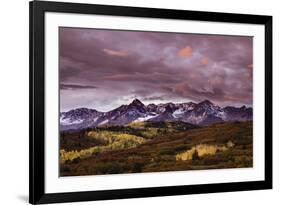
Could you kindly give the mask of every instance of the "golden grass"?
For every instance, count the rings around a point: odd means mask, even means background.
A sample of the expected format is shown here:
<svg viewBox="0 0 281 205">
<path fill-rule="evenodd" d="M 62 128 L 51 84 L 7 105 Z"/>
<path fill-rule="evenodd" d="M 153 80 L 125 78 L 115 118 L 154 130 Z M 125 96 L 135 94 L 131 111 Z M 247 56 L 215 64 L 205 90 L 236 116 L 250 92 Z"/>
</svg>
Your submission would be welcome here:
<svg viewBox="0 0 281 205">
<path fill-rule="evenodd" d="M 222 152 L 226 151 L 230 148 L 234 146 L 234 143 L 230 141 L 225 145 L 217 145 L 201 144 L 194 146 L 190 149 L 184 152 L 182 152 L 176 155 L 176 160 L 181 160 L 183 161 L 188 160 L 192 160 L 194 153 L 197 151 L 199 157 L 201 157 L 207 155 L 214 155 L 218 152 Z"/>
<path fill-rule="evenodd" d="M 114 150 L 125 149 L 136 147 L 138 145 L 145 142 L 144 138 L 129 134 L 114 132 L 109 131 L 105 131 L 99 132 L 92 131 L 88 133 L 89 137 L 97 139 L 106 142 L 106 145 L 92 147 L 78 151 L 77 150 L 67 151 L 63 149 L 60 150 L 60 162 L 63 163 L 68 160 L 72 161 L 73 160 L 77 158 L 84 158 L 92 156 L 95 153 Z"/>
</svg>

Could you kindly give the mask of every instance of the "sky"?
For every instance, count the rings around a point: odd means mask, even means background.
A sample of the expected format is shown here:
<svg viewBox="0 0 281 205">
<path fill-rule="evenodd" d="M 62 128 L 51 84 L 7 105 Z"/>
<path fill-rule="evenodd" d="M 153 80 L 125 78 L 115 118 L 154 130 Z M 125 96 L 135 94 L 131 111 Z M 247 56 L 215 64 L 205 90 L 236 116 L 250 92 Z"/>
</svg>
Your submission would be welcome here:
<svg viewBox="0 0 281 205">
<path fill-rule="evenodd" d="M 191 101 L 197 103 L 207 99 L 220 106 L 230 105 L 235 106 L 252 106 L 253 37 L 243 36 L 234 36 L 198 34 L 151 32 L 75 28 L 59 27 L 59 59 L 60 81 L 60 110 L 65 111 L 81 107 L 92 108 L 101 111 L 109 111 L 123 104 L 128 104 L 137 97 L 145 104 L 153 103 L 157 104 L 169 102 L 178 103 Z"/>
</svg>

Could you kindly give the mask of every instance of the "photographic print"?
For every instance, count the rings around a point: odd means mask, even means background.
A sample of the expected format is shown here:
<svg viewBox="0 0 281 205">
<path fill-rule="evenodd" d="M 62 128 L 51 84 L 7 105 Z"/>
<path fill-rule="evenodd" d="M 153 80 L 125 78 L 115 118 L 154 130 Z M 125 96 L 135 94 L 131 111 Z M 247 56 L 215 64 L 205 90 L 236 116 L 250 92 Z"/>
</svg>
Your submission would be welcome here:
<svg viewBox="0 0 281 205">
<path fill-rule="evenodd" d="M 246 168 L 253 167 L 253 58 L 253 36 L 240 36 L 142 31 L 112 30 L 103 29 L 59 27 L 59 51 L 60 117 L 59 121 L 60 133 L 59 140 L 60 176 L 74 176 L 179 171 L 238 168 Z"/>
<path fill-rule="evenodd" d="M 29 161 L 29 203 L 34 204 L 41 204 L 148 197 L 156 197 L 177 195 L 272 189 L 272 16 L 204 11 L 179 10 L 61 2 L 31 1 L 29 5 Z"/>
</svg>

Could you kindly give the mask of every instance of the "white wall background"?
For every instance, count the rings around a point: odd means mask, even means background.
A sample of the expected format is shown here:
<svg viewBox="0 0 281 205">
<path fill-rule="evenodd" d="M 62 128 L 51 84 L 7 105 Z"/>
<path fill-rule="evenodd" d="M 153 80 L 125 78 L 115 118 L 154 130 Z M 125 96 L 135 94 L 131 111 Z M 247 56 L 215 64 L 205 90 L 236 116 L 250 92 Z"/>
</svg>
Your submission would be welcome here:
<svg viewBox="0 0 281 205">
<path fill-rule="evenodd" d="M 29 43 L 28 32 L 28 0 L 1 1 L 0 24 L 1 24 L 0 39 L 0 106 L 0 200 L 0 204 L 27 204 L 28 198 L 28 79 L 28 47 Z M 281 112 L 281 93 L 277 90 L 281 86 L 281 82 L 278 77 L 281 76 L 281 62 L 280 58 L 281 48 L 280 35 L 281 37 L 281 15 L 279 1 L 273 0 L 254 1 L 248 0 L 235 0 L 230 1 L 220 0 L 196 0 L 192 1 L 182 0 L 155 0 L 151 1 L 137 0 L 72 0 L 72 2 L 81 2 L 101 4 L 164 8 L 223 12 L 245 13 L 273 15 L 273 54 L 273 60 L 274 74 L 273 78 L 274 92 L 274 190 L 228 193 L 208 194 L 181 196 L 148 198 L 79 203 L 80 204 L 112 205 L 141 204 L 198 204 L 219 205 L 223 204 L 234 205 L 247 203 L 252 204 L 258 203 L 263 204 L 276 204 L 281 200 L 281 196 L 280 192 L 281 184 L 280 178 L 281 174 L 280 165 L 280 136 L 281 132 L 279 123 Z"/>
</svg>

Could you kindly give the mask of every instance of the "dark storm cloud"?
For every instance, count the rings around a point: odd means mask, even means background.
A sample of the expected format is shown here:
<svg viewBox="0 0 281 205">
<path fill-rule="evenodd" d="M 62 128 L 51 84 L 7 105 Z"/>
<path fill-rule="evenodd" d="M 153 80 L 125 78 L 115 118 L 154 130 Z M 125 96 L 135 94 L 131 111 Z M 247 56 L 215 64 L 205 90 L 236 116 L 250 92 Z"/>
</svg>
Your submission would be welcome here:
<svg viewBox="0 0 281 205">
<path fill-rule="evenodd" d="M 160 101 L 165 99 L 164 96 L 153 96 L 149 97 L 146 97 L 141 99 L 141 100 L 146 101 L 151 101 L 160 100 Z"/>
<path fill-rule="evenodd" d="M 67 90 L 82 89 L 95 89 L 99 87 L 89 85 L 85 85 L 71 84 L 65 84 L 61 83 L 60 85 L 60 89 L 63 90 Z"/>
<path fill-rule="evenodd" d="M 62 102 L 61 106 L 64 110 L 79 106 L 88 106 L 103 110 L 112 108 L 118 104 L 127 103 L 134 98 L 140 98 L 148 103 L 170 101 L 175 102 L 192 100 L 197 102 L 206 99 L 211 100 L 220 105 L 252 105 L 252 71 L 253 67 L 252 50 L 252 37 L 227 36 L 168 33 L 123 31 L 67 28 L 60 28 L 59 36 L 60 50 L 60 80 L 63 85 L 77 85 L 86 87 L 67 88 L 62 86 Z"/>
</svg>

